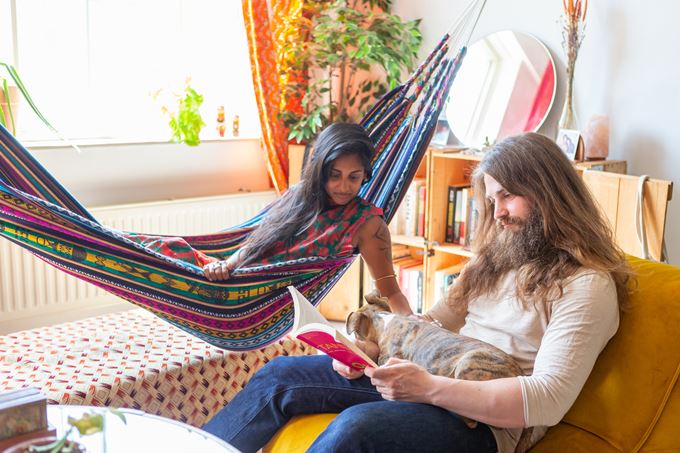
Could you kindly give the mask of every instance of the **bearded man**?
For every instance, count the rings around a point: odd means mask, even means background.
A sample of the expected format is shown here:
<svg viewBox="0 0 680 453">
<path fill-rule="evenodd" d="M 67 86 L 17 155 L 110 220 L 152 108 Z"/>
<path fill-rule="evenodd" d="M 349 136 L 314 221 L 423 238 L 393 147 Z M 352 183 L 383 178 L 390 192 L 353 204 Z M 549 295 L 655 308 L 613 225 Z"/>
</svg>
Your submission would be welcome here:
<svg viewBox="0 0 680 453">
<path fill-rule="evenodd" d="M 627 301 L 630 272 L 621 250 L 614 244 L 611 232 L 586 187 L 558 146 L 548 138 L 531 132 L 502 141 L 486 154 L 473 174 L 473 187 L 479 213 L 474 247 L 476 253 L 444 299 L 423 317 L 453 331 L 492 344 L 514 357 L 526 375 L 480 382 L 435 376 L 412 362 L 391 358 L 385 365 L 358 372 L 325 356 L 287 357 L 273 360 L 252 378 L 248 386 L 204 428 L 245 451 L 256 451 L 294 415 L 327 412 L 341 412 L 313 444 L 308 451 L 410 451 L 513 452 L 524 427 L 533 427 L 531 445 L 541 438 L 549 426 L 558 423 L 576 399 L 602 349 L 618 329 L 619 311 Z M 467 427 L 461 416 L 481 422 L 474 430 Z M 367 347 L 367 353 L 375 355 L 375 348 Z"/>
</svg>

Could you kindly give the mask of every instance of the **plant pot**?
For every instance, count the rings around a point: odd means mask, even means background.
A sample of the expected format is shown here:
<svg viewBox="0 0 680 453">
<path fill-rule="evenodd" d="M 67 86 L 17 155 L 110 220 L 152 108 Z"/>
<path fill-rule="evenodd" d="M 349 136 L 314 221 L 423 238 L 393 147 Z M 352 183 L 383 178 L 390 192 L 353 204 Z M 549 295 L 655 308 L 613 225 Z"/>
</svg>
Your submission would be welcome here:
<svg viewBox="0 0 680 453">
<path fill-rule="evenodd" d="M 57 440 L 57 437 L 53 436 L 46 436 L 27 440 L 12 446 L 3 451 L 3 453 L 30 453 L 30 447 L 44 446 Z M 68 440 L 66 443 L 67 446 L 74 446 L 73 453 L 86 453 L 87 449 L 81 444 L 77 442 Z"/>
<path fill-rule="evenodd" d="M 0 114 L 4 120 L 7 129 L 15 135 L 17 129 L 20 98 L 21 94 L 16 86 L 8 86 L 10 104 L 8 103 L 4 92 L 0 87 Z M 11 115 L 10 112 L 10 106 L 11 108 Z"/>
<path fill-rule="evenodd" d="M 304 161 L 304 157 L 306 145 L 296 144 L 289 144 L 288 147 L 289 174 L 288 179 L 289 186 L 295 184 L 300 181 L 302 169 Z"/>
</svg>

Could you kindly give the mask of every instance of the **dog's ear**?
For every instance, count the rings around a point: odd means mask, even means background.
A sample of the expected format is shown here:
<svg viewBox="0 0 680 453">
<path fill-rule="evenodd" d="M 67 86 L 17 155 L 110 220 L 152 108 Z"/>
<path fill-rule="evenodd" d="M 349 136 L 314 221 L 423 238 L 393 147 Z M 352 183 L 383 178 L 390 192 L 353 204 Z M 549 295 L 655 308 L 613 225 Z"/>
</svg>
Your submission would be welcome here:
<svg viewBox="0 0 680 453">
<path fill-rule="evenodd" d="M 368 293 L 364 297 L 365 301 L 375 309 L 382 311 L 392 312 L 391 311 L 388 303 L 388 299 L 386 297 L 382 297 L 376 288 L 374 290 Z"/>
<path fill-rule="evenodd" d="M 367 338 L 371 324 L 370 316 L 366 313 L 360 312 L 351 312 L 348 316 L 346 320 L 346 329 L 349 334 L 355 334 L 357 338 L 361 339 L 363 340 Z"/>
</svg>

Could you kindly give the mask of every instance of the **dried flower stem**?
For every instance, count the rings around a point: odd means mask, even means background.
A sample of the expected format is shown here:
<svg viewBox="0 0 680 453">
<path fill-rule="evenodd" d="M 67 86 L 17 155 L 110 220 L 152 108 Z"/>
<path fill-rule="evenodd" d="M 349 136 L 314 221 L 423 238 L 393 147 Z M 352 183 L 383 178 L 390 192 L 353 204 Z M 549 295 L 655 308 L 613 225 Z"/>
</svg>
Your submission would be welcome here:
<svg viewBox="0 0 680 453">
<path fill-rule="evenodd" d="M 574 68 L 580 47 L 584 37 L 586 12 L 587 14 L 588 1 L 582 2 L 582 0 L 563 0 L 563 40 L 562 44 L 566 53 L 567 61 L 566 67 L 567 77 L 565 110 L 560 121 L 560 127 L 572 126 L 574 122 L 574 115 L 572 109 L 573 87 Z"/>
</svg>

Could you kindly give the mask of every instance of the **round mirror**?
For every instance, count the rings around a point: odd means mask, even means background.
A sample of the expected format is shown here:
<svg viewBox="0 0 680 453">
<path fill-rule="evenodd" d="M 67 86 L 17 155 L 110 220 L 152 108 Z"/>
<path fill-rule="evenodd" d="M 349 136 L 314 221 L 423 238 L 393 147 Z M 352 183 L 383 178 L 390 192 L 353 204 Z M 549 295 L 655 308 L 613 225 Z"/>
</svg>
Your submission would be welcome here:
<svg viewBox="0 0 680 453">
<path fill-rule="evenodd" d="M 510 31 L 501 31 L 489 35 L 471 45 L 451 88 L 446 109 L 446 118 L 454 135 L 462 145 L 479 148 L 515 134 L 537 130 L 543 123 L 552 105 L 556 90 L 556 74 L 554 62 L 547 48 L 536 38 L 525 33 Z"/>
</svg>

